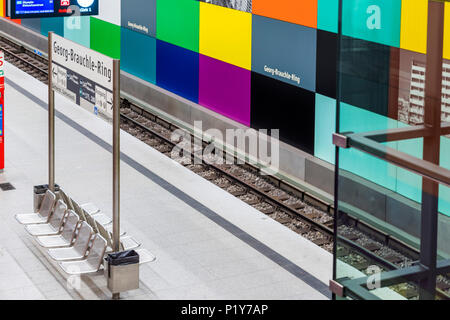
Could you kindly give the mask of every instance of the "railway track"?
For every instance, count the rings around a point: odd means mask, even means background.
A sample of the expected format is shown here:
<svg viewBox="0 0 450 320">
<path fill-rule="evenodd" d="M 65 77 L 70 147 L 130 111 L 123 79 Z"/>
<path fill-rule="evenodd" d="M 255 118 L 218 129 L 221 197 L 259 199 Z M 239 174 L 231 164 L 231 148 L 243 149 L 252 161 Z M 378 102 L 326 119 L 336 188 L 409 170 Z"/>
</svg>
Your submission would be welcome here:
<svg viewBox="0 0 450 320">
<path fill-rule="evenodd" d="M 122 98 L 121 109 L 121 128 L 161 152 L 265 214 L 330 252 L 333 252 L 333 239 L 334 209 L 332 204 L 328 203 L 273 176 L 262 176 L 258 168 L 249 164 L 223 164 L 225 159 L 214 154 L 206 161 L 201 160 L 195 146 L 191 145 L 192 153 L 172 152 L 179 141 L 173 138 L 173 131 L 179 128 Z M 345 213 L 340 213 L 340 219 L 346 222 L 338 228 L 339 240 L 337 251 L 339 259 L 350 264 L 364 273 L 370 265 L 377 265 L 383 270 L 393 270 L 414 264 L 419 259 L 417 250 L 362 222 Z M 47 60 L 4 37 L 0 37 L 0 47 L 4 52 L 7 60 L 29 74 L 47 84 L 48 70 Z M 409 284 L 390 287 L 410 300 L 418 297 L 417 288 Z M 450 280 L 441 276 L 437 285 L 439 298 L 450 299 Z M 202 149 L 210 143 L 203 142 Z"/>
</svg>

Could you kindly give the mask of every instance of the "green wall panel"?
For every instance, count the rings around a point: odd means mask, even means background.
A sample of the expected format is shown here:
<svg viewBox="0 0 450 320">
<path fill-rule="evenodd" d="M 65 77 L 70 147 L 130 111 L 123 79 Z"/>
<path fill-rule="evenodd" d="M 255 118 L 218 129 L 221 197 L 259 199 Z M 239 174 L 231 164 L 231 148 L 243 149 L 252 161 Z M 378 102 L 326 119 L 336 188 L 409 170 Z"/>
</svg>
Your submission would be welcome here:
<svg viewBox="0 0 450 320">
<path fill-rule="evenodd" d="M 103 21 L 96 18 L 91 17 L 90 26 L 90 48 L 99 52 L 106 55 L 116 59 L 120 59 L 121 48 L 120 41 L 121 37 L 121 33 L 120 26 Z"/>
<path fill-rule="evenodd" d="M 157 23 L 156 34 L 158 39 L 159 39 L 195 52 L 199 52 L 199 2 L 195 0 L 173 0 L 169 1 L 157 1 Z"/>
</svg>

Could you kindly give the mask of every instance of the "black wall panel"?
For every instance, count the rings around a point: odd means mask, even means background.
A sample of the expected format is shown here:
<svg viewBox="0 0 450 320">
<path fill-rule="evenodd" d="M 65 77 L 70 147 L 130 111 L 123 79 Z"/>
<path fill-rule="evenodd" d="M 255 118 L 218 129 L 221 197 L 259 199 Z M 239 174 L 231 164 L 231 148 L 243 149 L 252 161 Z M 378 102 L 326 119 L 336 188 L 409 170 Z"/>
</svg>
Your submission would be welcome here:
<svg viewBox="0 0 450 320">
<path fill-rule="evenodd" d="M 304 151 L 314 155 L 314 135 L 315 113 L 315 93 L 256 73 L 252 72 L 251 105 L 251 127 L 257 129 L 280 129 L 280 139 L 285 142 L 299 148 Z"/>
<path fill-rule="evenodd" d="M 337 56 L 337 45 L 338 43 L 337 34 L 321 30 L 317 30 L 317 48 L 316 71 L 316 92 L 335 99 L 336 97 L 336 86 Z"/>
<path fill-rule="evenodd" d="M 342 86 L 341 101 L 379 114 L 384 116 L 388 115 L 390 68 L 390 47 L 376 43 L 348 37 L 343 37 L 341 52 L 342 67 L 341 88 Z"/>
</svg>

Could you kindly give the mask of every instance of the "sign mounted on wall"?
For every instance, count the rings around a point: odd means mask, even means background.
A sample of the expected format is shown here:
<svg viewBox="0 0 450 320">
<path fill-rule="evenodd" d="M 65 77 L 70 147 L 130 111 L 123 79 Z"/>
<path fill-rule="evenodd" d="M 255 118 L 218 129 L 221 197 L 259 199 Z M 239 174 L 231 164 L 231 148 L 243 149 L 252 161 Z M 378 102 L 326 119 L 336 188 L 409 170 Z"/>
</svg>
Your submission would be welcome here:
<svg viewBox="0 0 450 320">
<path fill-rule="evenodd" d="M 53 89 L 61 94 L 75 103 L 96 114 L 102 114 L 108 118 L 112 118 L 113 99 L 113 59 L 59 36 L 56 34 L 52 34 L 51 45 L 51 49 L 52 69 L 51 67 Z"/>
<path fill-rule="evenodd" d="M 12 19 L 16 19 L 50 17 L 61 17 L 75 15 L 87 16 L 88 15 L 98 15 L 98 0 L 7 0 L 7 10 L 8 14 Z"/>
</svg>

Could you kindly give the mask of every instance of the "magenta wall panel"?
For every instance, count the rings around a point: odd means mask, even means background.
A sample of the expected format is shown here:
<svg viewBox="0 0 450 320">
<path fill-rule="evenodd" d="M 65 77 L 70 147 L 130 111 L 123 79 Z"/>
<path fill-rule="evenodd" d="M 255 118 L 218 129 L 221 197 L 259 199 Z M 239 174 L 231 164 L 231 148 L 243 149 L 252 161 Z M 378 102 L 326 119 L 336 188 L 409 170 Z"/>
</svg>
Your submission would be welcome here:
<svg viewBox="0 0 450 320">
<path fill-rule="evenodd" d="M 245 125 L 250 126 L 250 110 L 251 88 L 251 72 L 233 65 L 202 55 L 200 55 L 199 62 L 199 104 Z"/>
</svg>

